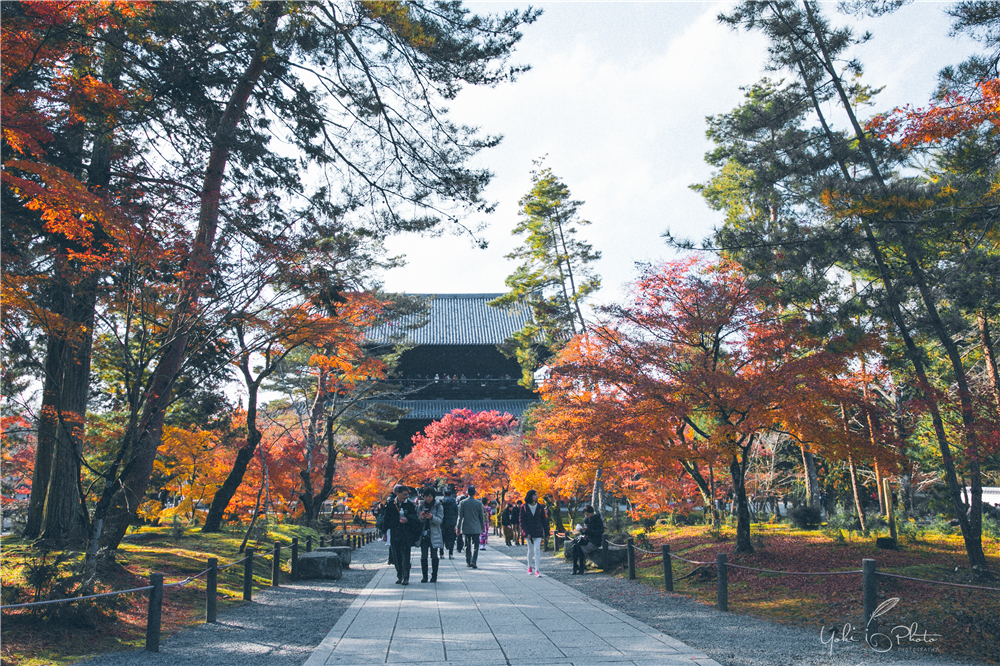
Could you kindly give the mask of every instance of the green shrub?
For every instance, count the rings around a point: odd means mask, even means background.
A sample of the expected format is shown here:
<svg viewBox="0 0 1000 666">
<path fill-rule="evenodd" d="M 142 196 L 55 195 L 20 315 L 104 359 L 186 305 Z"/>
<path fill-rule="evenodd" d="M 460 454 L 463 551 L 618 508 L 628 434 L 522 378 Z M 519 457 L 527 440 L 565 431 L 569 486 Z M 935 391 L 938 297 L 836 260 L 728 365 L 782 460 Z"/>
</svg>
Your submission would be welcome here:
<svg viewBox="0 0 1000 666">
<path fill-rule="evenodd" d="M 171 528 L 172 535 L 175 540 L 182 538 L 185 534 L 186 530 L 186 526 L 182 522 L 179 516 L 175 514 L 172 521 Z"/>
<path fill-rule="evenodd" d="M 883 531 L 888 532 L 888 523 L 885 517 L 880 514 L 871 514 L 866 517 L 867 526 L 870 533 L 878 534 Z"/>
<path fill-rule="evenodd" d="M 860 533 L 861 529 L 860 522 L 853 513 L 849 513 L 843 510 L 839 510 L 832 515 L 828 517 L 827 524 L 829 530 L 836 533 L 840 537 L 834 536 L 838 543 L 843 542 L 844 540 L 843 532 L 846 532 L 849 537 L 856 533 Z"/>
<path fill-rule="evenodd" d="M 795 526 L 804 529 L 816 529 L 821 523 L 821 513 L 819 507 L 813 506 L 803 505 L 790 509 L 788 513 L 788 517 Z"/>
<path fill-rule="evenodd" d="M 903 520 L 897 522 L 897 534 L 900 539 L 914 544 L 919 543 L 924 533 L 923 529 L 911 520 Z"/>
<path fill-rule="evenodd" d="M 996 540 L 1000 540 L 1000 520 L 984 515 L 982 523 L 982 533 L 984 537 L 990 538 Z"/>
</svg>

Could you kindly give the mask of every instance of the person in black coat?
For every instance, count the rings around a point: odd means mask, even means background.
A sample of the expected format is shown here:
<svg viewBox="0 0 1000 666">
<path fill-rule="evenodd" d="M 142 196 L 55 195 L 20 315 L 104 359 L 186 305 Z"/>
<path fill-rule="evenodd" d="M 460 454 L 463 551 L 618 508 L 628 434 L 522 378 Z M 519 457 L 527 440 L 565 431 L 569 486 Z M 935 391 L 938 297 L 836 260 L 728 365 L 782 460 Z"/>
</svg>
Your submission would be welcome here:
<svg viewBox="0 0 1000 666">
<path fill-rule="evenodd" d="M 602 518 L 590 504 L 584 508 L 584 521 L 581 531 L 581 536 L 573 545 L 573 574 L 583 574 L 586 568 L 587 555 L 601 547 L 604 533 L 604 527 Z"/>
<path fill-rule="evenodd" d="M 396 584 L 408 585 L 411 565 L 411 548 L 416 542 L 421 530 L 419 515 L 415 504 L 408 499 L 410 489 L 404 485 L 396 485 L 393 491 L 394 498 L 386 504 L 384 524 L 386 528 L 390 533 L 390 547 L 397 574 Z"/>
<path fill-rule="evenodd" d="M 537 502 L 537 491 L 529 490 L 525 497 L 519 516 L 519 524 L 521 533 L 527 541 L 528 547 L 527 557 L 528 573 L 540 578 L 540 549 L 545 530 L 544 525 L 546 518 L 543 506 Z"/>
<path fill-rule="evenodd" d="M 442 536 L 444 542 L 444 546 L 441 550 L 442 558 L 444 549 L 448 549 L 448 558 L 453 560 L 453 552 L 457 536 L 455 530 L 458 519 L 458 508 L 457 503 L 453 497 L 453 491 L 450 487 L 446 487 L 444 491 L 444 496 L 441 501 L 444 512 L 444 518 L 441 525 Z"/>
<path fill-rule="evenodd" d="M 516 519 L 512 505 L 508 503 L 503 510 L 501 514 L 501 523 L 504 537 L 507 546 L 511 546 L 514 537 L 513 528 L 514 520 Z"/>
</svg>

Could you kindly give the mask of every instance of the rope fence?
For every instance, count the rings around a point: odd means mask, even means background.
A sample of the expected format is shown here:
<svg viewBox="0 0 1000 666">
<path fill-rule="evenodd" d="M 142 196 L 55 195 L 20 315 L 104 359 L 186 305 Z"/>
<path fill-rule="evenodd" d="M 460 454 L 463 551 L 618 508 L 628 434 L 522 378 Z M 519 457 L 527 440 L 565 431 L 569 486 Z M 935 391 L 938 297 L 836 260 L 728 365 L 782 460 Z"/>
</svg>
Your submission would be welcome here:
<svg viewBox="0 0 1000 666">
<path fill-rule="evenodd" d="M 150 585 L 89 595 L 0 606 L 0 612 L 7 612 L 12 610 L 76 602 L 128 594 L 149 592 L 145 650 L 159 653 L 159 647 L 163 592 L 164 588 L 178 588 L 186 586 L 206 575 L 206 623 L 215 623 L 217 619 L 217 574 L 243 563 L 243 600 L 252 602 L 254 558 L 271 557 L 272 562 L 270 586 L 275 587 L 279 586 L 281 566 L 281 544 L 275 541 L 271 550 L 259 553 L 253 548 L 246 548 L 244 558 L 219 566 L 217 558 L 207 558 L 208 567 L 199 573 L 175 582 L 164 584 L 162 573 L 150 573 Z M 291 541 L 291 552 L 288 562 L 292 581 L 298 579 L 298 560 L 299 538 L 293 537 Z M 347 540 L 348 546 L 353 550 L 376 540 L 373 532 L 352 535 Z M 305 552 L 312 552 L 312 537 L 308 536 L 305 543 Z M 320 547 L 325 546 L 325 537 L 320 537 Z"/>
<path fill-rule="evenodd" d="M 925 579 L 877 571 L 875 559 L 862 559 L 862 569 L 841 571 L 787 571 L 767 569 L 736 564 L 728 564 L 726 553 L 718 553 L 716 562 L 691 560 L 671 553 L 669 544 L 662 544 L 660 553 L 636 546 L 632 537 L 628 537 L 625 544 L 615 544 L 604 537 L 602 547 L 605 566 L 611 561 L 608 557 L 609 551 L 626 550 L 628 574 L 630 580 L 636 579 L 636 561 L 645 562 L 660 558 L 663 566 L 664 590 L 674 592 L 674 582 L 688 578 L 709 567 L 716 566 L 717 592 L 717 608 L 722 611 L 728 611 L 728 572 L 729 568 L 774 575 L 803 576 L 840 576 L 862 574 L 862 598 L 864 625 L 866 629 L 866 640 L 877 633 L 877 623 L 873 616 L 877 607 L 877 576 L 915 582 L 1000 593 L 1000 588 Z M 680 561 L 696 566 L 693 570 L 678 578 L 673 577 L 672 560 Z M 596 556 L 596 550 L 590 557 Z"/>
</svg>

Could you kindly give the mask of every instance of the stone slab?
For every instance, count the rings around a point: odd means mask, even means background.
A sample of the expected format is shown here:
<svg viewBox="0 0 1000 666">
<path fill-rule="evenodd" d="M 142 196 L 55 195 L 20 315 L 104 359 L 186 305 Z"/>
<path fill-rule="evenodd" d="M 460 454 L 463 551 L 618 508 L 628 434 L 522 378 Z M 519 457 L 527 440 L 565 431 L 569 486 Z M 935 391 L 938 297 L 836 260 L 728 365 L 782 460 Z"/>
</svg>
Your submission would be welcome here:
<svg viewBox="0 0 1000 666">
<path fill-rule="evenodd" d="M 437 584 L 394 585 L 394 569 L 384 566 L 307 660 L 305 665 L 369 666 L 374 663 L 430 666 L 633 666 L 637 664 L 663 666 L 719 666 L 713 660 L 675 639 L 550 578 L 524 575 L 523 564 L 490 548 L 480 553 L 479 569 L 468 569 L 462 559 L 442 561 Z"/>
</svg>

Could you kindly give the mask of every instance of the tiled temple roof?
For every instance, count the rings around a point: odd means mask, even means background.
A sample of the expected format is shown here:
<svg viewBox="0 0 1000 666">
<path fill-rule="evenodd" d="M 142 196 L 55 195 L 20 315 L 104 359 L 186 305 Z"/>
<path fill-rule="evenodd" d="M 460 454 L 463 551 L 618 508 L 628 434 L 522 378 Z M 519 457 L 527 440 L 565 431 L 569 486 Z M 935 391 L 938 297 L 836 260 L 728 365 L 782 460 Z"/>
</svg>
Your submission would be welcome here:
<svg viewBox="0 0 1000 666">
<path fill-rule="evenodd" d="M 531 310 L 523 305 L 508 309 L 489 307 L 488 302 L 500 297 L 500 293 L 481 294 L 414 294 L 432 299 L 427 325 L 407 332 L 405 342 L 414 345 L 494 345 L 501 344 L 531 320 Z M 367 338 L 374 342 L 389 342 L 402 327 L 419 320 L 419 315 L 412 315 L 399 322 L 374 328 L 368 333 Z"/>
<path fill-rule="evenodd" d="M 407 420 L 437 420 L 457 409 L 468 409 L 474 412 L 495 411 L 502 413 L 508 413 L 519 419 L 528 407 L 538 401 L 531 400 L 401 400 L 399 401 L 378 401 L 382 404 L 410 411 L 400 418 Z"/>
</svg>

